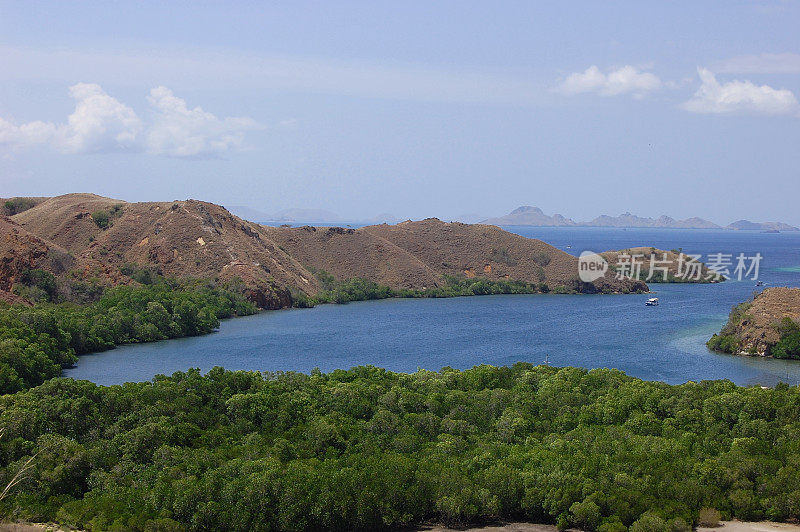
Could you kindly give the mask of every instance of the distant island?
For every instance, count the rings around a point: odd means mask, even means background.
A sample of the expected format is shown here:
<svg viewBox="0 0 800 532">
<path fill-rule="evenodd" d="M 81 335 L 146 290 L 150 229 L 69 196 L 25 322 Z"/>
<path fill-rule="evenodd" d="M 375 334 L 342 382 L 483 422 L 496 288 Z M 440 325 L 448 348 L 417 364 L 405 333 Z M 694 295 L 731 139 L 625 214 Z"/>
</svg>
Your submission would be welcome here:
<svg viewBox="0 0 800 532">
<path fill-rule="evenodd" d="M 779 231 L 800 231 L 800 228 L 780 222 L 754 222 L 747 220 L 740 220 L 725 226 L 721 226 L 710 221 L 697 217 L 682 220 L 678 220 L 666 215 L 655 218 L 637 216 L 627 212 L 617 216 L 601 215 L 588 222 L 577 222 L 560 214 L 547 215 L 540 208 L 531 206 L 521 206 L 504 216 L 486 219 L 482 223 L 496 225 L 521 226 L 558 227 L 600 227 L 702 229 L 755 230 L 774 232 Z"/>
<path fill-rule="evenodd" d="M 798 228 L 781 222 L 768 222 L 756 223 L 746 220 L 739 220 L 728 225 L 726 228 L 736 230 L 758 230 L 771 232 L 788 231 L 798 231 Z"/>
</svg>

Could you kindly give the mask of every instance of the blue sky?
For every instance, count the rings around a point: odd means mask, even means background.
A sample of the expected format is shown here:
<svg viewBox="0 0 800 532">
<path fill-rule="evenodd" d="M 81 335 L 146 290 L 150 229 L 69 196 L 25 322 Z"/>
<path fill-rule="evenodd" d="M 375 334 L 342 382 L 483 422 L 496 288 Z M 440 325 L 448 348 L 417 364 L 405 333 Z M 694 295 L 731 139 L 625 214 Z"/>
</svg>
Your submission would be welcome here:
<svg viewBox="0 0 800 532">
<path fill-rule="evenodd" d="M 432 216 L 449 219 L 468 213 L 495 216 L 527 203 L 580 220 L 628 211 L 641 215 L 701 216 L 722 224 L 742 218 L 800 223 L 795 200 L 800 190 L 800 3 L 775 1 L 675 2 L 274 2 L 266 4 L 237 2 L 0 2 L 0 196 L 47 195 L 85 190 L 133 201 L 194 198 L 274 212 L 289 207 L 327 208 L 347 218 L 366 218 L 385 211 L 405 219 Z"/>
</svg>

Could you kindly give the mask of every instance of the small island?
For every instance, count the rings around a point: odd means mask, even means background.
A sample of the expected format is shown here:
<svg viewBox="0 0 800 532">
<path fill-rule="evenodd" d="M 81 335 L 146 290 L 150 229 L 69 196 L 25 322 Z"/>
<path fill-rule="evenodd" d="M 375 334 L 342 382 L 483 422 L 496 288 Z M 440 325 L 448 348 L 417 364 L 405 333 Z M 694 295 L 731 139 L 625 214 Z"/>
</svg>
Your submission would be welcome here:
<svg viewBox="0 0 800 532">
<path fill-rule="evenodd" d="M 702 284 L 723 282 L 726 278 L 722 274 L 714 271 L 701 261 L 699 256 L 687 254 L 678 249 L 664 250 L 653 247 L 636 247 L 621 250 L 607 251 L 599 254 L 608 262 L 611 269 L 620 275 L 650 283 L 697 283 Z"/>
<path fill-rule="evenodd" d="M 749 301 L 738 305 L 732 309 L 727 323 L 718 334 L 714 334 L 707 344 L 713 350 L 732 354 L 790 359 L 800 359 L 800 288 L 773 287 L 765 290 Z"/>
</svg>

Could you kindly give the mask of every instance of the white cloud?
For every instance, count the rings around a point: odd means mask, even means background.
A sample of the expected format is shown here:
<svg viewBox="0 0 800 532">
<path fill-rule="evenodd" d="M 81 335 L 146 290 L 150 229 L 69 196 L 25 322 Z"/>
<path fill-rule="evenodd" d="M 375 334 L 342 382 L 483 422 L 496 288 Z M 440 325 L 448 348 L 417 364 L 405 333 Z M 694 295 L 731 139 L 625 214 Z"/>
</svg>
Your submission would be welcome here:
<svg viewBox="0 0 800 532">
<path fill-rule="evenodd" d="M 70 87 L 70 96 L 77 101 L 74 112 L 68 116 L 65 123 L 35 121 L 17 125 L 0 117 L 0 146 L 13 150 L 34 146 L 45 146 L 66 153 L 133 152 L 144 150 L 152 154 L 192 158 L 212 157 L 242 148 L 246 131 L 259 127 L 254 120 L 245 117 L 220 118 L 197 107 L 189 110 L 185 101 L 177 97 L 166 87 L 158 87 L 151 90 L 148 100 L 155 111 L 152 123 L 146 125 L 133 109 L 109 95 L 97 84 L 80 83 Z"/>
<path fill-rule="evenodd" d="M 57 129 L 54 124 L 37 121 L 26 123 L 18 126 L 0 117 L 0 146 L 6 146 L 10 148 L 15 149 L 31 145 L 42 144 L 48 142 L 55 137 Z"/>
<path fill-rule="evenodd" d="M 726 60 L 719 63 L 714 67 L 714 71 L 718 73 L 761 74 L 795 74 L 800 73 L 800 54 L 792 53 L 780 53 L 776 54 L 766 53 L 759 54 L 741 55 Z"/>
<path fill-rule="evenodd" d="M 712 72 L 704 68 L 698 68 L 698 73 L 702 82 L 701 86 L 690 100 L 681 106 L 688 111 L 699 113 L 727 114 L 742 113 L 774 115 L 796 114 L 800 113 L 800 105 L 792 92 L 785 89 L 775 89 L 767 85 L 758 86 L 749 81 L 733 81 L 726 83 L 719 83 Z"/>
<path fill-rule="evenodd" d="M 156 119 L 147 132 L 146 145 L 149 152 L 156 154 L 178 157 L 197 157 L 216 156 L 229 151 L 242 149 L 246 131 L 260 127 L 255 121 L 246 117 L 227 117 L 221 119 L 199 107 L 190 110 L 185 101 L 175 96 L 170 89 L 161 86 L 151 90 L 147 99 L 156 112 Z"/>
<path fill-rule="evenodd" d="M 69 88 L 70 96 L 77 102 L 74 112 L 67 117 L 66 123 L 58 124 L 50 122 L 35 121 L 16 125 L 0 117 L 0 144 L 15 149 L 38 145 L 46 145 L 65 153 L 86 153 L 93 152 L 126 151 L 136 148 L 138 138 L 143 126 L 141 121 L 132 109 L 105 93 L 100 86 L 95 84 L 79 83 Z"/>
<path fill-rule="evenodd" d="M 58 142 L 62 151 L 69 153 L 124 151 L 135 148 L 143 126 L 141 121 L 133 109 L 105 93 L 98 84 L 80 83 L 70 87 L 70 96 L 77 101 L 75 111 L 67 118 L 67 124 L 58 128 Z"/>
<path fill-rule="evenodd" d="M 606 96 L 615 96 L 625 94 L 631 94 L 635 97 L 642 97 L 648 93 L 661 87 L 661 81 L 657 76 L 651 73 L 641 71 L 630 64 L 604 74 L 597 66 L 593 65 L 584 71 L 572 73 L 557 87 L 558 91 L 567 94 L 594 93 Z"/>
</svg>

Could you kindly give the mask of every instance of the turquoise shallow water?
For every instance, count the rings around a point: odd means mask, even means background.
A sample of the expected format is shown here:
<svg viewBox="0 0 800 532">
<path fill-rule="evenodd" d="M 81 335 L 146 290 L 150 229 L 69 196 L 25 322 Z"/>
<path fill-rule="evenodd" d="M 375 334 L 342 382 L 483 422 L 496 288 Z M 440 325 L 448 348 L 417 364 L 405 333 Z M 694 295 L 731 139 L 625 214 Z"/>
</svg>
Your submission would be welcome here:
<svg viewBox="0 0 800 532">
<path fill-rule="evenodd" d="M 729 356 L 707 351 L 703 343 L 724 324 L 731 306 L 749 297 L 756 288 L 751 280 L 710 285 L 652 285 L 662 303 L 657 307 L 645 307 L 646 295 L 592 296 L 525 295 L 416 300 L 390 300 L 277 311 L 226 321 L 217 333 L 208 336 L 122 347 L 108 352 L 81 357 L 76 367 L 65 371 L 65 375 L 105 384 L 147 380 L 158 374 L 198 367 L 205 371 L 214 366 L 265 371 L 294 370 L 307 372 L 317 366 L 324 371 L 367 363 L 399 371 L 414 371 L 418 368 L 437 370 L 444 366 L 464 368 L 483 363 L 505 365 L 520 361 L 587 367 L 614 367 L 640 378 L 676 383 L 695 380 L 728 378 L 739 384 L 773 384 L 779 381 L 800 382 L 800 362 Z M 786 269 L 800 264 L 800 234 L 771 234 L 718 231 L 630 230 L 583 228 L 549 229 L 509 228 L 525 235 L 538 237 L 576 255 L 586 248 L 596 251 L 646 245 L 669 249 L 681 247 L 688 253 L 761 253 L 763 257 L 761 277 L 768 285 L 800 286 L 800 272 Z"/>
</svg>

